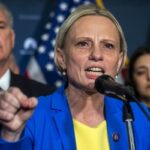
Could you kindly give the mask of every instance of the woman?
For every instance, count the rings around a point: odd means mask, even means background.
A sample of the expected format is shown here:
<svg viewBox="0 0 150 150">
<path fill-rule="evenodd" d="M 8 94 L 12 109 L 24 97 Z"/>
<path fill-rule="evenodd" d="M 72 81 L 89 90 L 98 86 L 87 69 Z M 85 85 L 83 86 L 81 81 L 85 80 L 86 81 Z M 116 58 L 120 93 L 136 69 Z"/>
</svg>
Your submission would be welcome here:
<svg viewBox="0 0 150 150">
<path fill-rule="evenodd" d="M 149 109 L 150 107 L 150 48 L 146 47 L 140 47 L 136 49 L 132 56 L 130 60 L 129 67 L 128 77 L 129 83 L 134 89 L 136 93 L 136 95 L 138 99 L 146 104 Z"/>
<path fill-rule="evenodd" d="M 36 99 L 30 98 L 30 102 L 20 91 L 14 89 L 7 93 L 7 98 L 1 96 L 2 101 L 8 102 L 11 97 L 16 110 L 12 109 L 9 113 L 5 111 L 6 115 L 1 115 L 1 122 L 2 126 L 1 133 L 1 142 L 0 149 L 3 150 L 7 148 L 18 150 L 22 150 L 26 149 L 31 150 L 77 150 L 98 150 L 102 149 L 109 150 L 127 150 L 129 147 L 127 130 L 122 118 L 122 109 L 123 105 L 122 101 L 110 97 L 106 97 L 95 90 L 95 79 L 103 74 L 107 74 L 114 78 L 120 70 L 125 60 L 127 49 L 126 43 L 123 32 L 118 22 L 109 11 L 100 9 L 94 5 L 88 5 L 80 7 L 70 15 L 61 27 L 56 39 L 55 54 L 55 62 L 59 70 L 66 78 L 66 84 L 55 92 L 54 94 L 46 97 L 40 97 L 38 106 L 37 106 L 33 115 L 26 124 L 26 121 L 31 115 L 37 103 Z M 134 124 L 135 139 L 137 150 L 145 149 L 149 148 L 146 139 L 143 143 L 142 137 L 148 139 L 149 127 L 146 126 L 147 121 L 148 122 L 137 106 L 132 104 L 134 115 L 136 112 Z M 142 118 L 143 123 L 141 126 L 140 122 Z M 4 109 L 1 105 L 1 110 Z M 12 141 L 10 143 L 5 141 Z M 11 111 L 11 116 L 9 116 Z"/>
</svg>

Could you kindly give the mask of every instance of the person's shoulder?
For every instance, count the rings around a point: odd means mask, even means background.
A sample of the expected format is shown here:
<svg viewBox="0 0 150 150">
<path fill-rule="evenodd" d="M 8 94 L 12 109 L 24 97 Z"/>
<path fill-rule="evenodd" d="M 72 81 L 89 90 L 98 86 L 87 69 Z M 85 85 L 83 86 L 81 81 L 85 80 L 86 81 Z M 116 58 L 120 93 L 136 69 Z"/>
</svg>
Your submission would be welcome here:
<svg viewBox="0 0 150 150">
<path fill-rule="evenodd" d="M 65 107 L 67 103 L 67 99 L 65 95 L 64 86 L 59 87 L 55 92 L 54 92 L 48 95 L 44 96 L 40 96 L 38 97 L 38 101 L 40 105 L 39 104 L 40 108 L 42 105 L 49 106 L 47 105 L 51 106 L 51 108 L 55 109 L 59 109 Z"/>
<path fill-rule="evenodd" d="M 129 105 L 133 113 L 135 114 L 135 118 L 142 118 L 144 117 L 145 119 L 145 115 L 144 114 L 142 109 L 146 112 L 146 113 L 150 114 L 149 110 L 148 109 L 144 103 L 140 103 L 139 101 L 139 105 L 137 102 L 129 100 L 127 101 L 123 100 L 113 97 L 105 96 L 105 103 L 108 108 L 109 106 L 109 109 L 112 109 L 117 111 L 119 110 L 123 112 L 123 110 L 125 106 L 125 105 Z M 141 109 L 140 106 L 141 107 L 143 108 Z"/>
<path fill-rule="evenodd" d="M 60 105 L 64 105 L 61 103 L 65 103 L 63 101 L 62 94 L 61 96 L 60 91 L 58 88 L 56 91 L 48 95 L 44 96 L 39 96 L 38 99 L 38 107 L 35 109 L 38 111 L 36 111 L 39 115 L 39 112 L 45 112 L 49 111 L 48 112 L 52 110 L 57 110 L 57 109 L 59 110 Z"/>
<path fill-rule="evenodd" d="M 37 98 L 41 101 L 47 101 L 45 100 L 50 101 L 54 100 L 54 102 L 61 101 L 62 103 L 63 99 L 67 99 L 66 98 L 64 90 L 64 86 L 62 86 L 60 87 L 56 90 L 55 91 L 55 92 L 49 94 L 49 95 L 44 96 L 40 96 Z"/>
<path fill-rule="evenodd" d="M 140 113 L 142 117 L 143 115 L 144 119 L 146 117 L 145 114 L 146 112 L 150 117 L 150 112 L 144 103 L 140 102 L 130 102 L 131 107 L 133 112 L 138 115 L 135 116 L 140 116 Z"/>
<path fill-rule="evenodd" d="M 50 94 L 55 91 L 55 89 L 47 84 L 40 83 L 40 82 L 30 79 L 21 75 L 19 75 L 11 73 L 11 86 L 15 86 L 18 87 L 29 96 L 35 96 L 46 95 Z"/>
<path fill-rule="evenodd" d="M 16 81 L 17 79 L 18 83 L 20 80 L 20 82 L 24 82 L 29 84 L 33 84 L 41 86 L 48 86 L 44 84 L 39 82 L 32 79 L 29 79 L 29 78 L 19 74 L 16 74 L 12 73 L 11 76 L 12 76 L 12 80 Z"/>
</svg>

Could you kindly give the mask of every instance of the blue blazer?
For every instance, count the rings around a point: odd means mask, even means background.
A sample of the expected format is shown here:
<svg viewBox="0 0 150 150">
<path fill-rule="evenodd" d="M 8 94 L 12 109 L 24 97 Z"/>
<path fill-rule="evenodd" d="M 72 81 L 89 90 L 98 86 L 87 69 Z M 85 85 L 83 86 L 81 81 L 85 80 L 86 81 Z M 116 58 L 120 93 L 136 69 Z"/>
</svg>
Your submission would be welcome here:
<svg viewBox="0 0 150 150">
<path fill-rule="evenodd" d="M 39 98 L 39 103 L 33 115 L 27 123 L 24 131 L 21 138 L 18 142 L 13 142 L 13 143 L 0 140 L 0 150 L 76 150 L 76 144 L 73 125 L 72 119 L 70 111 L 64 91 L 63 86 L 53 94 L 49 96 Z M 104 104 L 105 102 L 105 114 L 107 123 L 108 137 L 110 148 L 110 150 L 128 150 L 129 148 L 128 137 L 126 125 L 123 121 L 123 116 L 122 112 L 123 102 L 117 99 L 109 97 L 105 97 Z M 133 111 L 134 117 L 133 129 L 136 147 L 136 150 L 150 150 L 150 123 L 136 104 L 132 103 L 131 106 Z"/>
</svg>

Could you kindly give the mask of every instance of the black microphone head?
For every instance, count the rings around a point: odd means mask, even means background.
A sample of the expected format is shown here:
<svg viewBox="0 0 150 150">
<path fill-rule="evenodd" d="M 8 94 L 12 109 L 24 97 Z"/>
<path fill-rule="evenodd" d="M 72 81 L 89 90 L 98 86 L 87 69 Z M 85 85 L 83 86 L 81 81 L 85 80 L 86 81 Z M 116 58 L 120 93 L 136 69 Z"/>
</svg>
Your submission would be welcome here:
<svg viewBox="0 0 150 150">
<path fill-rule="evenodd" d="M 103 94 L 119 98 L 123 97 L 121 98 L 124 98 L 129 99 L 133 97 L 134 96 L 134 92 L 131 87 L 127 87 L 123 85 L 116 82 L 115 81 L 111 76 L 105 74 L 100 76 L 95 80 L 95 89 L 102 94 Z"/>
<path fill-rule="evenodd" d="M 95 89 L 99 92 L 103 94 L 105 94 L 106 86 L 106 84 L 109 84 L 111 82 L 109 81 L 114 82 L 114 79 L 110 76 L 106 74 L 103 75 L 99 76 L 95 81 Z"/>
</svg>

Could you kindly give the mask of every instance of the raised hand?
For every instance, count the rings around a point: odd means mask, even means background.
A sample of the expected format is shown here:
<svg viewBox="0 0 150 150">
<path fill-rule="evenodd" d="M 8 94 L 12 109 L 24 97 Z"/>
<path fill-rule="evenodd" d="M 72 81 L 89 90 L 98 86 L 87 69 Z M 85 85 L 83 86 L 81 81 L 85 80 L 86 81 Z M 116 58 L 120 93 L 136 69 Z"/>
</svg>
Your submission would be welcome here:
<svg viewBox="0 0 150 150">
<path fill-rule="evenodd" d="M 37 104 L 37 99 L 33 97 L 31 98 L 29 98 L 25 95 L 17 88 L 12 87 L 14 88 L 9 88 L 9 90 L 5 92 L 0 92 L 0 121 L 1 129 L 0 127 L 1 138 L 2 138 L 8 141 L 16 141 L 19 139 L 22 132 L 24 128 L 26 122 L 31 116 Z"/>
</svg>

